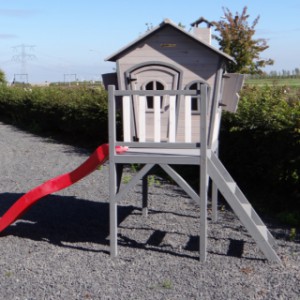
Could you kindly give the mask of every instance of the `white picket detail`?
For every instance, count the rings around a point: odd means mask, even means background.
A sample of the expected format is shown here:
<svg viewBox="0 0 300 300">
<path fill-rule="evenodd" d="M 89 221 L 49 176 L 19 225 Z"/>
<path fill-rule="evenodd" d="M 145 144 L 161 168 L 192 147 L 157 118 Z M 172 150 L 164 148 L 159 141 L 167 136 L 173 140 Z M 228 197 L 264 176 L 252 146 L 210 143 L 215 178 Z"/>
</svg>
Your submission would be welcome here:
<svg viewBox="0 0 300 300">
<path fill-rule="evenodd" d="M 192 127 L 191 108 L 191 96 L 185 96 L 184 107 L 185 107 L 184 110 L 184 137 L 186 143 L 191 142 L 192 138 Z"/>
<path fill-rule="evenodd" d="M 139 99 L 139 106 L 138 115 L 139 133 L 139 141 L 141 142 L 145 142 L 146 140 L 146 97 L 144 96 L 140 96 Z"/>
<path fill-rule="evenodd" d="M 219 135 L 220 126 L 221 118 L 222 109 L 220 106 L 216 111 L 215 118 L 215 120 L 214 124 L 211 124 L 213 132 L 212 138 L 212 142 L 213 148 L 215 144 L 218 143 Z"/>
<path fill-rule="evenodd" d="M 170 96 L 169 99 L 169 142 L 175 142 L 176 140 L 176 96 Z"/>
<path fill-rule="evenodd" d="M 123 102 L 123 133 L 124 141 L 126 142 L 130 142 L 131 140 L 131 108 L 130 110 L 131 106 L 131 97 L 129 96 L 123 96 L 122 100 Z"/>
<path fill-rule="evenodd" d="M 161 110 L 160 106 L 161 100 L 160 96 L 154 96 L 154 133 L 154 142 L 161 142 Z"/>
<path fill-rule="evenodd" d="M 146 105 L 147 101 L 146 96 L 138 96 L 137 117 L 137 132 L 140 142 L 146 142 L 147 130 L 146 126 L 147 122 L 147 110 Z M 132 142 L 132 122 L 131 118 L 132 102 L 130 96 L 123 96 L 123 130 L 124 142 Z M 177 130 L 177 122 L 178 112 L 176 111 L 178 108 L 176 104 L 176 96 L 169 96 L 169 103 L 168 130 L 168 142 L 176 142 Z M 192 101 L 191 96 L 185 96 L 184 103 L 184 142 L 188 143 L 192 141 L 192 114 L 191 103 Z M 161 96 L 154 96 L 153 123 L 154 132 L 153 141 L 156 142 L 161 142 L 162 123 L 161 116 Z"/>
</svg>

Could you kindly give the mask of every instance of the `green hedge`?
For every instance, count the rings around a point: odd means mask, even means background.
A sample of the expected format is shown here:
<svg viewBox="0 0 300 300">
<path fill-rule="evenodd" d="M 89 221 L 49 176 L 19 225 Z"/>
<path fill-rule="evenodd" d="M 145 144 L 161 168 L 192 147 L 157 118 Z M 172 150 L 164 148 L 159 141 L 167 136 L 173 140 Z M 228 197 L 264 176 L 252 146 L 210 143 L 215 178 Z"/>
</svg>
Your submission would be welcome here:
<svg viewBox="0 0 300 300">
<path fill-rule="evenodd" d="M 247 196 L 256 208 L 277 214 L 285 221 L 291 224 L 300 225 L 300 109 L 299 93 L 291 92 L 286 88 L 273 86 L 255 87 L 246 86 L 242 92 L 238 110 L 236 114 L 224 113 L 223 116 L 220 137 L 220 157 L 223 162 Z M 0 85 L 0 120 L 11 123 L 15 125 L 40 134 L 49 135 L 58 134 L 66 140 L 88 147 L 93 147 L 108 141 L 108 113 L 107 92 L 101 87 L 78 86 L 66 87 L 51 86 L 47 87 L 8 87 Z M 194 180 L 195 171 L 189 169 L 186 173 L 187 177 L 191 174 L 190 180 Z"/>
<path fill-rule="evenodd" d="M 107 92 L 101 87 L 90 87 L 86 86 L 72 87 L 58 87 L 54 86 L 46 87 L 24 87 L 20 86 L 12 87 L 0 86 L 0 118 L 5 121 L 37 133 L 56 134 L 63 136 L 68 140 L 81 141 L 89 146 L 93 146 L 107 141 L 108 123 L 107 119 L 108 113 Z"/>
<path fill-rule="evenodd" d="M 241 100 L 236 114 L 223 113 L 220 144 L 221 159 L 228 168 L 233 176 L 254 201 L 256 206 L 266 211 L 275 213 L 288 222 L 300 225 L 300 106 L 299 95 L 289 93 L 288 88 L 272 86 L 256 87 L 246 86 L 241 94 Z"/>
</svg>

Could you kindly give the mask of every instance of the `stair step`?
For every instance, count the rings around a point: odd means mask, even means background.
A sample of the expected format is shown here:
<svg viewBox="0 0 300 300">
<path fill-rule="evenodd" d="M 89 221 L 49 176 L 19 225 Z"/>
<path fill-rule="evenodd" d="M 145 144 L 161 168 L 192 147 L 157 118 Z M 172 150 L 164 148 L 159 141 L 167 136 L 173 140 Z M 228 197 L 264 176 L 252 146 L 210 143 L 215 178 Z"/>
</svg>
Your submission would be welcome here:
<svg viewBox="0 0 300 300">
<path fill-rule="evenodd" d="M 252 206 L 249 204 L 242 204 L 242 206 L 248 215 L 250 217 L 251 217 L 252 211 Z"/>
<path fill-rule="evenodd" d="M 230 190 L 234 195 L 236 188 L 236 186 L 237 186 L 235 182 L 226 182 Z"/>
<path fill-rule="evenodd" d="M 268 230 L 266 226 L 264 225 L 257 225 L 257 227 L 259 230 L 261 234 L 264 238 L 267 242 L 268 240 Z"/>
<path fill-rule="evenodd" d="M 231 207 L 240 220 L 244 225 L 257 243 L 259 247 L 268 259 L 272 261 L 275 261 L 281 264 L 281 261 L 272 247 L 272 245 L 276 243 L 272 236 L 245 196 L 234 181 L 228 172 L 214 153 L 210 153 L 210 156 L 208 160 L 208 169 L 209 175 L 217 186 L 220 191 Z"/>
</svg>

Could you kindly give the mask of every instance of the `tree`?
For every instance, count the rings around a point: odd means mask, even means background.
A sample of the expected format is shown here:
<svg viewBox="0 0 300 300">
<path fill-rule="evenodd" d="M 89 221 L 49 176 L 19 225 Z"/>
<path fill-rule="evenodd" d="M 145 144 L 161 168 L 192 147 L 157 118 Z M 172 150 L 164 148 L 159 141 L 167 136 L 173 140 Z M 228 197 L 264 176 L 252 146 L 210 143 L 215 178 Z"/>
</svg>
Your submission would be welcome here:
<svg viewBox="0 0 300 300">
<path fill-rule="evenodd" d="M 5 73 L 0 69 L 0 83 L 6 83 Z"/>
<path fill-rule="evenodd" d="M 220 50 L 230 55 L 234 58 L 236 63 L 229 62 L 227 68 L 228 72 L 237 72 L 247 74 L 262 74 L 262 68 L 268 65 L 273 65 L 274 61 L 270 59 L 265 60 L 260 58 L 260 53 L 269 48 L 266 39 L 254 39 L 255 29 L 260 17 L 259 16 L 255 18 L 251 26 L 248 23 L 249 16 L 247 13 L 247 9 L 246 5 L 240 15 L 237 11 L 235 15 L 227 8 L 223 8 L 224 16 L 220 21 L 211 23 L 215 26 L 215 30 L 220 34 L 213 37 L 219 42 Z"/>
</svg>

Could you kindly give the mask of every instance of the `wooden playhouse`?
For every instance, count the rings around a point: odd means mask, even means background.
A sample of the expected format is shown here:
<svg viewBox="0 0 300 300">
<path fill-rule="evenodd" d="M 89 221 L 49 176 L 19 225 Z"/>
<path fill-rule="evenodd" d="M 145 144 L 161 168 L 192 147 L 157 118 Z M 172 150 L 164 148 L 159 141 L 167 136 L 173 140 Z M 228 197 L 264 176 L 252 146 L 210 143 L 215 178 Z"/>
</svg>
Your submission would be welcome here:
<svg viewBox="0 0 300 300">
<path fill-rule="evenodd" d="M 103 81 L 109 92 L 110 198 L 110 239 L 112 256 L 117 256 L 117 206 L 123 195 L 139 181 L 143 180 L 143 211 L 147 212 L 147 175 L 154 166 L 158 165 L 194 200 L 200 205 L 200 259 L 205 262 L 207 242 L 207 188 L 210 177 L 213 184 L 212 206 L 213 210 L 213 220 L 217 220 L 217 195 L 219 190 L 269 260 L 281 262 L 272 246 L 274 239 L 239 188 L 218 158 L 218 140 L 222 109 L 235 112 L 239 98 L 238 93 L 242 86 L 244 78 L 241 74 L 226 74 L 226 63 L 234 59 L 211 45 L 211 24 L 202 18 L 192 24 L 194 30 L 190 33 L 166 19 L 158 26 L 149 31 L 107 58 L 107 61 L 116 62 L 116 73 L 103 74 Z M 197 194 L 188 184 L 171 166 L 176 165 L 200 165 L 200 190 Z M 142 168 L 125 188 L 120 188 L 120 172 L 122 165 L 130 163 L 143 164 Z M 116 135 L 116 111 L 121 107 L 123 133 L 121 138 Z M 117 146 L 128 146 L 130 150 L 119 155 L 115 150 Z M 199 27 L 202 22 L 206 27 Z"/>
<path fill-rule="evenodd" d="M 116 62 L 117 72 L 103 75 L 104 85 L 115 84 L 118 90 L 199 90 L 202 83 L 209 85 L 211 96 L 215 101 L 219 101 L 225 110 L 236 111 L 238 97 L 237 93 L 243 84 L 243 76 L 239 74 L 228 74 L 224 76 L 227 61 L 233 58 L 211 46 L 210 42 L 211 30 L 205 19 L 201 18 L 193 24 L 193 33 L 189 33 L 182 28 L 173 24 L 170 20 L 166 19 L 160 25 L 105 59 L 109 61 Z M 197 140 L 199 136 L 199 117 L 200 103 L 193 97 L 192 102 L 192 140 Z M 162 134 L 166 139 L 168 134 L 167 120 L 169 104 L 167 97 L 161 97 L 160 105 L 162 122 Z M 147 115 L 147 132 L 149 136 L 153 135 L 153 97 L 148 96 L 146 109 Z M 183 114 L 178 119 L 177 135 L 182 139 L 183 133 Z M 201 22 L 206 22 L 208 26 L 204 28 L 198 26 Z M 220 99 L 221 91 L 226 85 L 222 100 Z M 135 114 L 138 110 L 138 101 L 135 101 Z M 135 132 L 138 139 L 139 132 Z M 179 105 L 184 105 L 182 100 Z M 220 119 L 220 114 L 216 117 Z"/>
</svg>

